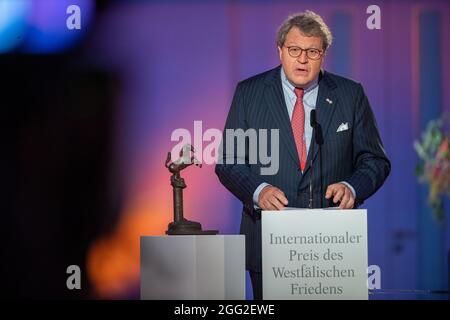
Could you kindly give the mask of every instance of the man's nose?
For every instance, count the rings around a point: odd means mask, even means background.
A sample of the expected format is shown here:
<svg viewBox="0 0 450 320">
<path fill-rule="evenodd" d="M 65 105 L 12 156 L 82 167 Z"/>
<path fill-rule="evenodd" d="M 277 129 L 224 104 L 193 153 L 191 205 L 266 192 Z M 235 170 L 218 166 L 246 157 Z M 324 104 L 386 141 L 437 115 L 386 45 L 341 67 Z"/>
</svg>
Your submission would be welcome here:
<svg viewBox="0 0 450 320">
<path fill-rule="evenodd" d="M 303 64 L 307 63 L 308 61 L 308 60 L 307 56 L 306 51 L 302 51 L 300 55 L 297 58 L 298 62 L 302 63 Z"/>
</svg>

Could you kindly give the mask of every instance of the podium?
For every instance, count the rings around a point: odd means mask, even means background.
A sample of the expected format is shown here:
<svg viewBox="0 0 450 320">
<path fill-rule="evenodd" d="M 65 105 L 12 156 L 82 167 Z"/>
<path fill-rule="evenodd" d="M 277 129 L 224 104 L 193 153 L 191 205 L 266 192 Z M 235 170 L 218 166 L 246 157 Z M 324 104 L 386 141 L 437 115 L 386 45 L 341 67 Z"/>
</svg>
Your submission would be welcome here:
<svg viewBox="0 0 450 320">
<path fill-rule="evenodd" d="M 156 300 L 245 300 L 245 239 L 243 235 L 178 235 L 176 236 L 142 236 L 140 240 L 140 269 L 141 299 Z"/>
<path fill-rule="evenodd" d="M 355 299 L 368 300 L 367 215 L 367 210 L 311 209 L 293 209 L 280 211 L 262 211 L 262 245 L 263 299 L 316 299 Z"/>
</svg>

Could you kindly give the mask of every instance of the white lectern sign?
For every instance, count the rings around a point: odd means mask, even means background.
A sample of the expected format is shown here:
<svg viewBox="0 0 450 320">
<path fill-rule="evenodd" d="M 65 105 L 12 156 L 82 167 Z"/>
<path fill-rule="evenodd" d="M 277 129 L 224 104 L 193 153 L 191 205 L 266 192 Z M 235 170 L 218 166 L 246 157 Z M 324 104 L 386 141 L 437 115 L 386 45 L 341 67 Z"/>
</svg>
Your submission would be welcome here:
<svg viewBox="0 0 450 320">
<path fill-rule="evenodd" d="M 367 246 L 367 210 L 294 209 L 279 211 L 262 211 L 262 251 L 263 299 L 368 299 L 367 274 L 368 263 Z"/>
</svg>

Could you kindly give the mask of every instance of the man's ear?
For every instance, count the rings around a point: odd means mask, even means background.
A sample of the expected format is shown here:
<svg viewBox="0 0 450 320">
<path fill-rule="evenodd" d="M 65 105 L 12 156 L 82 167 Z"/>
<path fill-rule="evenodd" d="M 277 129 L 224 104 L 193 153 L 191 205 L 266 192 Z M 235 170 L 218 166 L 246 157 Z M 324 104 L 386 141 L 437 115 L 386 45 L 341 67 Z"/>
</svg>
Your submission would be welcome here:
<svg viewBox="0 0 450 320">
<path fill-rule="evenodd" d="M 281 62 L 282 59 L 282 49 L 278 46 L 277 45 L 279 56 Z"/>
</svg>

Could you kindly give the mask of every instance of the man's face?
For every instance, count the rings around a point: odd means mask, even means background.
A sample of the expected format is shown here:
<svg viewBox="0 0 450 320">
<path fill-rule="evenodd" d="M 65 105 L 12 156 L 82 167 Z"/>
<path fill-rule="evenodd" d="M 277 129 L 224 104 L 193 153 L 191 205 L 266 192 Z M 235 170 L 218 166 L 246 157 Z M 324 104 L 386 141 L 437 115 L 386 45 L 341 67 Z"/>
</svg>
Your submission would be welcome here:
<svg viewBox="0 0 450 320">
<path fill-rule="evenodd" d="M 311 49 L 309 48 L 317 49 L 323 52 L 322 45 L 322 38 L 312 36 L 310 37 L 304 36 L 297 27 L 292 27 L 287 34 L 283 47 L 278 47 L 281 63 L 287 78 L 291 83 L 297 87 L 307 87 L 318 75 L 321 69 L 324 57 L 323 53 L 315 60 L 311 59 L 307 57 L 306 51 L 302 51 L 300 55 L 295 58 L 290 55 L 288 51 L 288 47 L 299 47 L 302 49 Z"/>
</svg>

